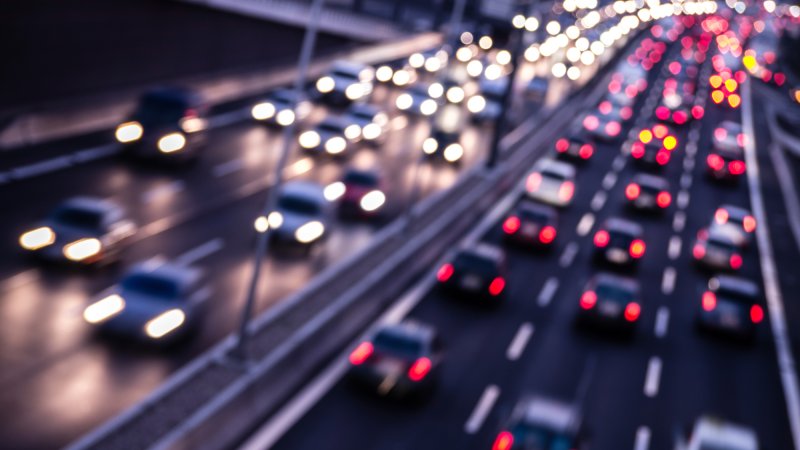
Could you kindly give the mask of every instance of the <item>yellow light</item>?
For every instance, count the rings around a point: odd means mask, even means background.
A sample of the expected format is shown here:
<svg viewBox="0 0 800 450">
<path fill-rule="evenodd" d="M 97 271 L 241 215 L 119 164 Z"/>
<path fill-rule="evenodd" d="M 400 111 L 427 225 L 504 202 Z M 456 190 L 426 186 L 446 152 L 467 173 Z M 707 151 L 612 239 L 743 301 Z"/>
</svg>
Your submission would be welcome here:
<svg viewBox="0 0 800 450">
<path fill-rule="evenodd" d="M 65 257 L 73 261 L 81 261 L 93 256 L 99 254 L 102 249 L 102 244 L 98 239 L 92 238 L 83 238 L 66 245 L 63 249 L 63 253 Z"/>
<path fill-rule="evenodd" d="M 373 212 L 377 210 L 382 207 L 386 200 L 385 194 L 378 190 L 374 190 L 369 192 L 363 196 L 360 202 L 360 206 L 364 211 L 369 212 Z"/>
<path fill-rule="evenodd" d="M 96 324 L 107 320 L 123 311 L 125 307 L 125 302 L 123 298 L 116 294 L 112 294 L 86 307 L 83 313 L 83 317 L 85 321 L 92 324 Z"/>
<path fill-rule="evenodd" d="M 731 93 L 735 92 L 738 86 L 738 83 L 733 79 L 729 79 L 725 81 L 725 88 Z"/>
<path fill-rule="evenodd" d="M 728 102 L 729 104 L 732 108 L 736 108 L 740 105 L 741 101 L 741 99 L 739 95 L 735 94 L 731 94 L 728 98 Z"/>
<path fill-rule="evenodd" d="M 668 150 L 672 150 L 676 147 L 677 143 L 677 141 L 675 137 L 670 135 L 671 136 L 666 136 L 663 141 L 663 146 Z"/>
<path fill-rule="evenodd" d="M 719 104 L 720 103 L 724 100 L 724 93 L 720 90 L 713 90 L 711 94 L 712 99 L 715 103 Z"/>
<path fill-rule="evenodd" d="M 316 87 L 319 92 L 324 94 L 329 93 L 335 88 L 335 83 L 334 79 L 328 76 L 324 76 L 319 79 L 316 83 Z"/>
<path fill-rule="evenodd" d="M 322 236 L 324 232 L 324 226 L 321 222 L 317 221 L 312 221 L 303 225 L 297 229 L 295 233 L 295 237 L 298 242 L 306 244 L 312 242 L 316 240 Z"/>
<path fill-rule="evenodd" d="M 723 82 L 723 80 L 721 76 L 717 75 L 712 75 L 709 79 L 710 84 L 712 88 L 716 89 L 720 87 Z"/>
<path fill-rule="evenodd" d="M 184 148 L 186 144 L 186 140 L 184 136 L 180 133 L 174 132 L 176 133 L 171 133 L 164 136 L 158 141 L 158 147 L 161 152 L 166 153 L 171 153 L 176 152 Z"/>
<path fill-rule="evenodd" d="M 797 103 L 800 103 L 800 89 L 795 89 L 793 93 L 794 99 Z"/>
<path fill-rule="evenodd" d="M 642 130 L 639 134 L 639 138 L 641 142 L 647 144 L 651 142 L 653 138 L 652 132 L 650 130 L 644 129 L 646 130 Z"/>
<path fill-rule="evenodd" d="M 154 339 L 158 339 L 172 332 L 183 324 L 186 318 L 185 313 L 179 309 L 171 309 L 157 316 L 146 323 L 144 329 L 148 336 Z"/>
<path fill-rule="evenodd" d="M 138 140 L 142 137 L 143 133 L 143 128 L 140 123 L 136 122 L 128 122 L 122 124 L 117 127 L 115 134 L 117 140 L 122 143 L 127 143 L 132 142 Z"/>
<path fill-rule="evenodd" d="M 22 247 L 27 250 L 36 250 L 50 245 L 55 242 L 55 234 L 51 228 L 47 227 L 40 227 L 24 233 L 19 237 L 19 242 Z"/>
<path fill-rule="evenodd" d="M 275 113 L 275 107 L 270 103 L 258 103 L 252 108 L 251 113 L 252 117 L 256 120 L 265 120 L 271 118 Z"/>
<path fill-rule="evenodd" d="M 461 145 L 457 143 L 449 144 L 445 149 L 443 153 L 445 160 L 452 163 L 458 161 L 462 157 L 464 153 L 463 149 Z"/>
</svg>

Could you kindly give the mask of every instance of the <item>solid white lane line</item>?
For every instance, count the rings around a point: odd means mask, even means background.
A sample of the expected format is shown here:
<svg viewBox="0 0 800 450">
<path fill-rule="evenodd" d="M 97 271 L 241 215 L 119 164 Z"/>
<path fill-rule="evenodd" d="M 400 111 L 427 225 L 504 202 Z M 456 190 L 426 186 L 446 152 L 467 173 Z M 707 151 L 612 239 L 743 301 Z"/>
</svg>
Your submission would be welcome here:
<svg viewBox="0 0 800 450">
<path fill-rule="evenodd" d="M 539 306 L 544 307 L 548 305 L 552 300 L 556 291 L 557 291 L 559 285 L 559 281 L 557 277 L 551 276 L 545 283 L 537 298 L 537 302 Z"/>
<path fill-rule="evenodd" d="M 668 267 L 664 269 L 661 288 L 663 293 L 666 295 L 670 295 L 674 290 L 676 278 L 677 273 L 674 267 Z"/>
<path fill-rule="evenodd" d="M 495 385 L 488 385 L 484 391 L 464 427 L 464 431 L 469 434 L 474 434 L 478 432 L 496 401 L 500 394 L 500 389 Z"/>
<path fill-rule="evenodd" d="M 591 201 L 591 208 L 595 211 L 599 211 L 604 205 L 607 199 L 607 195 L 605 191 L 597 191 Z"/>
<path fill-rule="evenodd" d="M 651 438 L 651 430 L 645 426 L 641 426 L 637 429 L 634 446 L 634 450 L 648 450 Z"/>
<path fill-rule="evenodd" d="M 141 200 L 145 203 L 151 203 L 159 199 L 179 192 L 183 190 L 185 186 L 183 182 L 179 180 L 177 180 L 154 188 L 144 193 Z"/>
<path fill-rule="evenodd" d="M 119 152 L 121 148 L 117 143 L 111 143 L 79 151 L 72 154 L 74 161 L 77 162 L 83 163 L 91 161 L 115 154 Z"/>
<path fill-rule="evenodd" d="M 800 200 L 794 186 L 793 177 L 782 149 L 774 141 L 770 148 L 770 155 L 784 199 L 784 205 L 788 215 L 789 222 L 798 250 L 800 250 Z"/>
<path fill-rule="evenodd" d="M 603 189 L 608 190 L 610 190 L 615 184 L 618 178 L 616 173 L 614 172 L 608 172 L 602 181 L 602 185 Z"/>
<path fill-rule="evenodd" d="M 746 174 L 748 182 L 751 206 L 757 221 L 756 236 L 769 313 L 770 324 L 772 329 L 790 425 L 795 448 L 800 448 L 800 391 L 794 358 L 792 354 L 782 296 L 778 281 L 778 274 L 773 255 L 772 245 L 759 180 L 759 167 L 756 155 L 755 137 L 752 110 L 751 84 L 746 80 L 742 87 L 743 95 L 742 121 L 745 133 L 749 137 L 745 141 L 745 158 L 747 167 Z"/>
<path fill-rule="evenodd" d="M 595 216 L 591 213 L 587 212 L 581 218 L 577 226 L 576 230 L 578 235 L 582 237 L 587 235 L 591 229 L 593 225 L 595 220 Z"/>
<path fill-rule="evenodd" d="M 244 160 L 241 158 L 237 158 L 217 165 L 212 169 L 213 176 L 219 178 L 241 170 L 244 168 Z"/>
<path fill-rule="evenodd" d="M 616 172 L 619 172 L 624 167 L 625 163 L 625 158 L 623 155 L 619 155 L 613 160 L 612 165 L 612 170 Z"/>
<path fill-rule="evenodd" d="M 570 242 L 566 247 L 559 260 L 559 263 L 561 267 L 565 268 L 571 265 L 578 251 L 578 244 L 575 242 Z"/>
<path fill-rule="evenodd" d="M 681 189 L 686 190 L 687 190 L 691 187 L 693 178 L 691 173 L 685 173 L 681 176 L 680 181 L 680 185 Z"/>
<path fill-rule="evenodd" d="M 686 209 L 688 205 L 690 199 L 690 195 L 688 191 L 684 190 L 681 190 L 678 195 L 677 198 L 677 204 L 678 208 L 682 209 Z"/>
<path fill-rule="evenodd" d="M 668 249 L 668 257 L 672 260 L 676 260 L 680 256 L 682 244 L 681 238 L 677 235 L 673 235 L 669 240 Z"/>
<path fill-rule="evenodd" d="M 656 320 L 654 331 L 656 337 L 661 338 L 665 337 L 667 333 L 668 329 L 669 319 L 670 315 L 669 310 L 666 306 L 660 306 L 657 311 Z"/>
<path fill-rule="evenodd" d="M 648 397 L 654 397 L 658 394 L 662 367 L 662 362 L 660 358 L 654 356 L 650 358 L 648 363 L 644 387 L 644 394 Z"/>
<path fill-rule="evenodd" d="M 509 360 L 514 361 L 518 360 L 520 356 L 521 356 L 534 332 L 534 326 L 530 323 L 526 322 L 521 325 L 506 351 L 506 356 Z"/>
<path fill-rule="evenodd" d="M 200 245 L 182 254 L 175 259 L 176 264 L 181 265 L 188 266 L 221 250 L 224 246 L 224 241 L 220 238 L 215 238 Z"/>
<path fill-rule="evenodd" d="M 17 179 L 23 179 L 47 173 L 64 168 L 72 166 L 71 155 L 66 155 L 64 156 L 58 157 L 12 169 L 10 171 L 11 177 Z"/>
<path fill-rule="evenodd" d="M 679 211 L 675 213 L 673 220 L 673 229 L 676 233 L 680 233 L 684 229 L 685 225 L 686 216 L 683 211 Z"/>
</svg>

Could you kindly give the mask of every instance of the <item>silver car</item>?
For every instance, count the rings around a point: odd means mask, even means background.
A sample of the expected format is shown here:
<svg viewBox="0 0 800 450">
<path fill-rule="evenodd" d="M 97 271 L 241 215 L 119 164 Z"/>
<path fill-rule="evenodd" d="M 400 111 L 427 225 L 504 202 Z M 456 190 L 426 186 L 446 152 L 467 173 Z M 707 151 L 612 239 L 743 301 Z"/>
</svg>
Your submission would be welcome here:
<svg viewBox="0 0 800 450">
<path fill-rule="evenodd" d="M 564 207 L 569 205 L 573 199 L 575 186 L 575 168 L 571 165 L 567 163 L 546 159 L 542 159 L 537 162 L 532 171 L 527 177 L 525 187 L 527 196 L 534 200 L 560 207 Z"/>
<path fill-rule="evenodd" d="M 312 247 L 325 239 L 331 224 L 333 204 L 326 199 L 323 187 L 316 183 L 304 181 L 295 181 L 284 184 L 278 198 L 276 209 L 265 216 L 258 217 L 255 222 L 255 227 L 258 232 L 265 232 L 272 228 L 270 238 L 277 244 L 304 248 L 306 251 L 310 251 Z"/>
</svg>

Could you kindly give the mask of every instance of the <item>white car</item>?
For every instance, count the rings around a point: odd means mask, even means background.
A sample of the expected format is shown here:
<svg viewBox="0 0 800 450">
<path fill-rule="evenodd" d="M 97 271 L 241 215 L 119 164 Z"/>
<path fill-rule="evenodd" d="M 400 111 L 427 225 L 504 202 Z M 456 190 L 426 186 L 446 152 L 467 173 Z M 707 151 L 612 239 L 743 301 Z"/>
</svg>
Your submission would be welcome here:
<svg viewBox="0 0 800 450">
<path fill-rule="evenodd" d="M 89 197 L 74 197 L 62 203 L 43 221 L 37 226 L 21 234 L 19 242 L 22 249 L 45 259 L 86 264 L 110 261 L 119 258 L 121 252 L 137 231 L 137 227 L 121 207 L 112 201 Z"/>
<path fill-rule="evenodd" d="M 106 333 L 138 340 L 157 342 L 173 342 L 196 330 L 211 294 L 211 289 L 203 283 L 203 274 L 199 269 L 155 260 L 135 265 L 118 283 L 97 295 L 84 310 L 83 317 L 87 323 Z"/>
<path fill-rule="evenodd" d="M 528 197 L 534 200 L 560 207 L 565 207 L 570 205 L 574 196 L 575 184 L 575 168 L 570 164 L 550 159 L 541 159 L 536 164 L 533 169 L 528 175 L 525 182 L 525 190 Z"/>
<path fill-rule="evenodd" d="M 345 103 L 357 101 L 364 101 L 368 99 L 372 93 L 375 74 L 374 69 L 370 66 L 354 62 L 340 60 L 333 63 L 327 74 L 319 78 L 315 85 L 316 91 L 323 99 L 327 99 L 335 103 Z"/>
<path fill-rule="evenodd" d="M 702 450 L 706 449 L 725 450 L 760 450 L 757 434 L 750 428 L 711 417 L 703 416 L 696 421 L 689 437 L 677 443 L 675 450 Z"/>
<path fill-rule="evenodd" d="M 311 248 L 325 239 L 331 224 L 333 204 L 325 196 L 323 187 L 317 183 L 304 181 L 294 181 L 284 184 L 278 197 L 276 209 L 265 216 L 258 217 L 255 222 L 255 227 L 258 232 L 265 232 L 271 228 L 270 237 L 275 244 L 287 246 L 300 247 L 310 252 Z"/>
</svg>

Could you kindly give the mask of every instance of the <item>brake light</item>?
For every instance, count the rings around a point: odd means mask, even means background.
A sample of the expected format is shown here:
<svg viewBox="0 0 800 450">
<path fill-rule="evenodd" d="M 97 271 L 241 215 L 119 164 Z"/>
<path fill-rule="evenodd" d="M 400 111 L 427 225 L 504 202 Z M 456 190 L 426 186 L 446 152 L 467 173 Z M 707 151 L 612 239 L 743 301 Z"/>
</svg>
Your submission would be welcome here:
<svg viewBox="0 0 800 450">
<path fill-rule="evenodd" d="M 688 119 L 687 114 L 683 111 L 676 111 L 673 115 L 673 119 L 676 123 L 680 125 L 685 123 Z"/>
<path fill-rule="evenodd" d="M 598 105 L 598 109 L 602 114 L 606 115 L 610 113 L 612 109 L 612 107 L 611 103 L 607 100 L 602 102 Z"/>
<path fill-rule="evenodd" d="M 588 130 L 596 130 L 599 125 L 599 120 L 596 116 L 592 115 L 587 115 L 589 116 L 586 116 L 583 122 L 584 127 Z"/>
<path fill-rule="evenodd" d="M 709 312 L 714 310 L 716 306 L 717 301 L 716 296 L 713 292 L 709 291 L 705 291 L 702 296 L 702 307 L 704 310 Z"/>
<path fill-rule="evenodd" d="M 759 305 L 752 305 L 751 309 L 750 310 L 750 317 L 753 323 L 755 324 L 759 323 L 763 320 L 764 316 L 764 312 L 762 307 Z"/>
<path fill-rule="evenodd" d="M 695 259 L 702 259 L 705 255 L 706 252 L 704 247 L 700 244 L 696 244 L 693 248 L 693 252 L 692 252 Z"/>
<path fill-rule="evenodd" d="M 555 238 L 557 234 L 556 229 L 552 226 L 546 226 L 541 230 L 539 234 L 539 238 L 540 242 L 544 244 L 548 244 L 552 242 Z"/>
<path fill-rule="evenodd" d="M 652 132 L 655 137 L 659 139 L 663 139 L 668 134 L 669 130 L 664 124 L 657 124 L 652 128 Z"/>
<path fill-rule="evenodd" d="M 723 225 L 723 224 L 727 223 L 729 216 L 728 211 L 722 208 L 718 208 L 720 209 L 717 209 L 714 215 L 715 220 L 718 224 Z"/>
<path fill-rule="evenodd" d="M 514 234 L 519 230 L 520 226 L 520 219 L 515 216 L 510 216 L 504 221 L 503 226 L 503 231 L 507 234 Z"/>
<path fill-rule="evenodd" d="M 618 136 L 621 131 L 621 125 L 616 121 L 612 121 L 608 123 L 607 122 L 605 129 L 606 133 L 611 136 Z"/>
<path fill-rule="evenodd" d="M 756 227 L 756 221 L 754 217 L 750 216 L 746 216 L 743 220 L 743 227 L 746 232 L 750 233 L 754 231 Z"/>
<path fill-rule="evenodd" d="M 528 192 L 533 192 L 537 191 L 541 183 L 542 179 L 541 174 L 537 172 L 532 172 L 528 177 L 526 181 L 526 188 Z"/>
<path fill-rule="evenodd" d="M 632 107 L 626 106 L 620 109 L 620 116 L 623 120 L 627 120 L 631 118 L 633 113 Z"/>
<path fill-rule="evenodd" d="M 357 346 L 349 356 L 349 361 L 354 365 L 360 365 L 367 361 L 374 352 L 374 345 L 370 342 L 363 342 Z"/>
<path fill-rule="evenodd" d="M 454 272 L 454 268 L 452 264 L 446 262 L 437 272 L 437 278 L 439 282 L 445 282 L 451 278 Z"/>
<path fill-rule="evenodd" d="M 777 86 L 781 86 L 785 83 L 786 77 L 783 73 L 778 72 L 774 74 L 773 80 L 776 84 Z"/>
<path fill-rule="evenodd" d="M 629 250 L 630 255 L 634 258 L 640 258 L 644 255 L 646 247 L 644 242 L 640 239 L 635 239 L 631 244 Z"/>
<path fill-rule="evenodd" d="M 505 280 L 501 277 L 497 277 L 492 280 L 489 286 L 489 293 L 493 296 L 497 296 L 502 293 L 505 286 Z"/>
<path fill-rule="evenodd" d="M 745 135 L 742 133 L 738 133 L 737 136 L 736 140 L 739 147 L 743 147 L 745 143 Z"/>
<path fill-rule="evenodd" d="M 609 233 L 605 230 L 599 230 L 594 237 L 594 243 L 597 247 L 602 248 L 606 247 L 609 243 L 610 239 Z"/>
<path fill-rule="evenodd" d="M 656 109 L 655 113 L 658 119 L 661 120 L 666 120 L 668 119 L 670 114 L 669 109 L 665 106 L 660 106 Z"/>
<path fill-rule="evenodd" d="M 597 297 L 595 292 L 591 291 L 587 291 L 582 294 L 580 301 L 580 306 L 584 309 L 589 310 L 587 309 L 592 309 L 595 305 L 597 301 Z"/>
<path fill-rule="evenodd" d="M 744 162 L 742 161 L 735 160 L 728 163 L 729 172 L 732 174 L 737 175 L 744 173 L 746 167 Z"/>
<path fill-rule="evenodd" d="M 716 171 L 721 170 L 724 166 L 724 162 L 723 158 L 718 155 L 714 154 L 710 154 L 707 158 L 707 163 L 710 168 Z"/>
<path fill-rule="evenodd" d="M 493 445 L 492 450 L 511 450 L 514 440 L 513 434 L 507 431 L 503 431 L 499 433 Z"/>
<path fill-rule="evenodd" d="M 572 197 L 574 193 L 574 185 L 571 181 L 566 181 L 561 184 L 559 191 L 559 196 L 560 200 L 564 202 L 568 202 Z"/>
<path fill-rule="evenodd" d="M 737 270 L 741 268 L 743 261 L 741 256 L 735 253 L 731 255 L 729 262 L 732 269 Z"/>
<path fill-rule="evenodd" d="M 643 157 L 645 152 L 645 148 L 644 147 L 640 142 L 637 142 L 632 145 L 631 152 L 631 154 L 634 158 L 639 159 Z"/>
<path fill-rule="evenodd" d="M 569 143 L 567 139 L 562 138 L 557 141 L 555 145 L 555 148 L 557 152 L 562 153 L 567 151 L 569 147 Z"/>
<path fill-rule="evenodd" d="M 640 314 L 640 307 L 636 302 L 631 302 L 626 306 L 624 314 L 625 319 L 629 321 L 629 322 L 633 322 L 637 320 Z"/>
<path fill-rule="evenodd" d="M 661 191 L 657 196 L 656 201 L 659 207 L 663 208 L 667 208 L 670 205 L 671 201 L 671 194 L 665 191 Z"/>
<path fill-rule="evenodd" d="M 641 189 L 639 185 L 635 183 L 631 183 L 626 187 L 625 192 L 626 197 L 630 200 L 635 200 L 640 194 Z"/>
<path fill-rule="evenodd" d="M 727 136 L 727 130 L 723 128 L 719 127 L 720 128 L 716 128 L 714 132 L 714 136 L 716 140 L 720 141 L 724 140 Z"/>
<path fill-rule="evenodd" d="M 698 105 L 692 107 L 691 112 L 693 118 L 698 120 L 701 119 L 704 115 L 704 108 Z"/>
<path fill-rule="evenodd" d="M 408 377 L 413 381 L 417 382 L 422 380 L 431 370 L 432 364 L 429 358 L 425 357 L 419 357 L 408 370 Z"/>
<path fill-rule="evenodd" d="M 583 159 L 588 159 L 592 156 L 593 152 L 593 147 L 589 144 L 585 144 L 580 147 L 579 154 L 579 156 Z"/>
<path fill-rule="evenodd" d="M 670 154 L 669 151 L 663 149 L 658 151 L 656 155 L 656 162 L 660 165 L 665 165 L 669 162 L 670 158 Z"/>
</svg>

